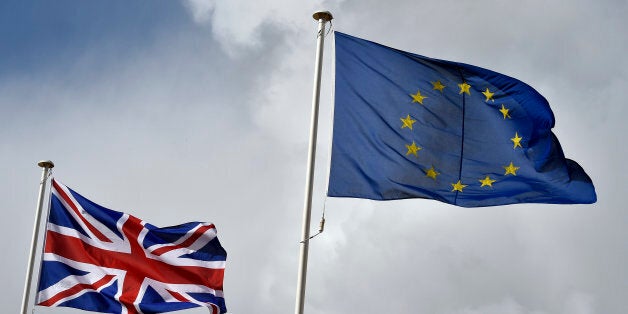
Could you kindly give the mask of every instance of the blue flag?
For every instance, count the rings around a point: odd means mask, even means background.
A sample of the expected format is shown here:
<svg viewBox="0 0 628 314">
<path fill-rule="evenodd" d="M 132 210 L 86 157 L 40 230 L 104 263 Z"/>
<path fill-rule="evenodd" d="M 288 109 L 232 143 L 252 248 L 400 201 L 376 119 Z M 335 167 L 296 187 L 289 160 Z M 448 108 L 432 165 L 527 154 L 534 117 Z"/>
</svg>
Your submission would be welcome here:
<svg viewBox="0 0 628 314">
<path fill-rule="evenodd" d="M 491 206 L 518 203 L 595 203 L 596 195 L 591 179 L 577 163 L 565 158 L 560 144 L 551 130 L 554 125 L 554 117 L 546 99 L 527 84 L 511 77 L 472 65 L 429 58 L 395 49 L 335 31 L 336 64 L 334 126 L 328 195 L 334 197 L 350 197 L 384 200 L 412 198 L 425 198 L 465 207 Z"/>
</svg>

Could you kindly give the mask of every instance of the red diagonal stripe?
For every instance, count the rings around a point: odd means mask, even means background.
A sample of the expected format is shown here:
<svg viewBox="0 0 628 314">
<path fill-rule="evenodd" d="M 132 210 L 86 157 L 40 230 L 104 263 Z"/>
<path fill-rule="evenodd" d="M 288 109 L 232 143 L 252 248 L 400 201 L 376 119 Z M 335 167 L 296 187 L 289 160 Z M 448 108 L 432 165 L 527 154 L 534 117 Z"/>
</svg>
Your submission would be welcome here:
<svg viewBox="0 0 628 314">
<path fill-rule="evenodd" d="M 110 282 L 114 277 L 114 275 L 105 275 L 103 278 L 92 284 L 78 284 L 69 289 L 63 291 L 59 293 L 53 297 L 43 302 L 39 303 L 39 305 L 46 306 L 51 306 L 58 301 L 65 298 L 73 295 L 85 289 L 91 289 L 95 291 L 106 284 Z"/>
<path fill-rule="evenodd" d="M 101 241 L 111 243 L 113 242 L 103 234 L 95 227 L 85 219 L 76 206 L 71 200 L 69 196 L 65 193 L 55 180 L 52 180 L 52 183 L 55 189 L 61 197 L 62 197 L 75 213 L 93 234 Z"/>
<path fill-rule="evenodd" d="M 166 291 L 170 294 L 177 300 L 183 302 L 189 302 L 189 300 L 179 293 L 166 289 Z"/>
<path fill-rule="evenodd" d="M 153 251 L 152 250 L 152 254 L 159 256 L 168 252 L 174 250 L 181 248 L 185 248 L 190 246 L 208 230 L 214 228 L 213 224 L 207 226 L 203 226 L 199 228 L 187 239 L 181 243 L 176 245 L 170 245 L 162 247 Z"/>
</svg>

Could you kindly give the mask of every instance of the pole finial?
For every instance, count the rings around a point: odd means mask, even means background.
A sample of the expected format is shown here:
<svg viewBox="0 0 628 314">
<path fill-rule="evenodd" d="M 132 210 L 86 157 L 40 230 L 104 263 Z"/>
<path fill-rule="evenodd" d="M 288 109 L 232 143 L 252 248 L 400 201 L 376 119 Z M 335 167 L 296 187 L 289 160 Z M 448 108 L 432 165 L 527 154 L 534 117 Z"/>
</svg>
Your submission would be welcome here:
<svg viewBox="0 0 628 314">
<path fill-rule="evenodd" d="M 322 19 L 325 22 L 331 21 L 333 18 L 332 14 L 328 11 L 318 11 L 313 14 L 313 18 L 318 21 Z"/>
<path fill-rule="evenodd" d="M 38 162 L 38 166 L 39 166 L 43 168 L 49 168 L 49 169 L 54 167 L 54 163 L 52 161 L 48 160 L 43 160 Z"/>
</svg>

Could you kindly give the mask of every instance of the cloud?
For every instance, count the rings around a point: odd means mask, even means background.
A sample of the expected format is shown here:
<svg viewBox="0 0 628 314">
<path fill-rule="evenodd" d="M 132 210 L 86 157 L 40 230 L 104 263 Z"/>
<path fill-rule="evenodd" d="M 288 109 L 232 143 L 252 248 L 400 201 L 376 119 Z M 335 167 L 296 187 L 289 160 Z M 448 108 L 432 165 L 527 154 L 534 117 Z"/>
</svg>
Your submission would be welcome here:
<svg viewBox="0 0 628 314">
<path fill-rule="evenodd" d="M 195 22 L 200 23 L 207 23 L 212 16 L 214 9 L 216 1 L 214 0 L 185 0 L 183 2 L 186 7 L 191 14 Z"/>
<path fill-rule="evenodd" d="M 216 39 L 222 43 L 224 49 L 232 56 L 242 56 L 242 49 L 259 49 L 273 43 L 264 43 L 261 36 L 264 32 L 264 28 L 271 27 L 277 28 L 288 35 L 307 25 L 301 22 L 307 19 L 323 1 L 319 0 L 313 1 L 257 1 L 237 0 L 225 1 L 203 0 L 184 0 L 185 6 L 192 16 L 195 22 L 202 26 L 210 26 Z"/>
<path fill-rule="evenodd" d="M 526 309 L 526 308 L 511 297 L 507 297 L 497 303 L 462 309 L 453 312 L 450 314 L 547 314 L 554 313 L 559 314 L 591 314 L 600 313 L 594 306 L 594 301 L 593 297 L 587 294 L 579 292 L 574 292 L 565 299 L 563 308 L 557 311 L 549 310 Z"/>
<path fill-rule="evenodd" d="M 457 311 L 451 314 L 546 314 L 546 312 L 538 311 L 531 311 L 527 310 L 522 306 L 514 300 L 510 298 L 507 298 L 498 303 L 486 305 L 471 309 L 465 309 Z"/>
<path fill-rule="evenodd" d="M 565 308 L 563 312 L 565 314 L 594 314 L 600 312 L 595 307 L 595 298 L 588 294 L 580 292 L 574 292 L 565 302 Z"/>
</svg>

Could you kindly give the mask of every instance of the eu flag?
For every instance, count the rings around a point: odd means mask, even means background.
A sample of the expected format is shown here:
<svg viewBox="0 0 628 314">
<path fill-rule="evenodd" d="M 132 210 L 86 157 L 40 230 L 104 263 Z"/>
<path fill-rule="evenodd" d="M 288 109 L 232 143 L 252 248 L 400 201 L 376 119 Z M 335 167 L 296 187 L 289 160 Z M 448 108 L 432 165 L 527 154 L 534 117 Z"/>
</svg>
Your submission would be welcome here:
<svg viewBox="0 0 628 314">
<path fill-rule="evenodd" d="M 370 41 L 335 32 L 336 67 L 333 139 L 328 195 L 334 197 L 352 197 L 382 200 L 425 198 L 465 207 L 491 206 L 518 203 L 595 203 L 596 195 L 592 181 L 578 163 L 565 158 L 559 142 L 551 130 L 554 125 L 554 117 L 547 100 L 530 86 L 514 78 L 472 65 L 430 58 L 384 46 Z"/>
</svg>

